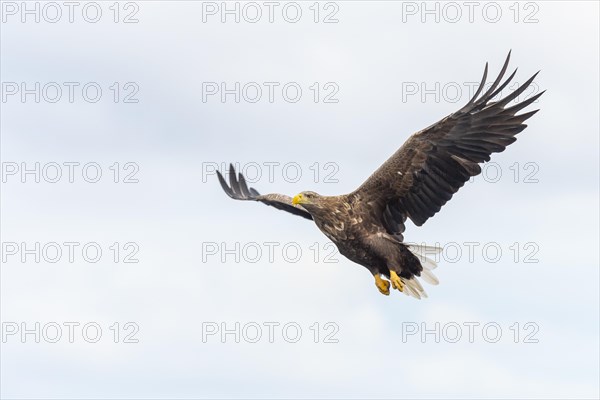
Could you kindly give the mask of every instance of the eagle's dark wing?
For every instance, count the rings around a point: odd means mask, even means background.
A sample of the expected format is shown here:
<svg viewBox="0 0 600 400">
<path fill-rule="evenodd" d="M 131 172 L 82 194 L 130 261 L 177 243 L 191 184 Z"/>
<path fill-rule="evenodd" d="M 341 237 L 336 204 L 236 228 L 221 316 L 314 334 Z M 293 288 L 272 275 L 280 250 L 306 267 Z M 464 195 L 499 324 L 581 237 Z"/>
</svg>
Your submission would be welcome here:
<svg viewBox="0 0 600 400">
<path fill-rule="evenodd" d="M 312 219 L 312 215 L 299 205 L 293 205 L 291 197 L 280 194 L 273 194 L 261 195 L 253 188 L 248 188 L 247 184 L 243 175 L 239 173 L 237 179 L 234 167 L 230 163 L 229 178 L 230 183 L 228 186 L 221 173 L 217 170 L 217 174 L 220 184 L 227 195 L 236 200 L 250 200 L 257 201 L 308 219 Z"/>
<path fill-rule="evenodd" d="M 482 168 L 477 164 L 490 160 L 490 154 L 500 152 L 516 140 L 515 136 L 527 126 L 523 122 L 535 114 L 538 110 L 516 115 L 516 113 L 532 103 L 541 96 L 542 92 L 518 104 L 506 107 L 508 103 L 521 95 L 534 79 L 537 73 L 512 93 L 504 98 L 495 102 L 490 102 L 514 77 L 516 70 L 500 85 L 507 68 L 510 57 L 509 53 L 500 74 L 489 89 L 479 97 L 487 78 L 487 62 L 481 83 L 473 98 L 462 108 L 433 125 L 412 135 L 397 152 L 393 155 L 352 194 L 358 196 L 362 204 L 370 204 L 389 232 L 401 238 L 406 218 L 410 218 L 416 225 L 420 226 L 436 213 L 469 178 L 480 173 Z"/>
</svg>

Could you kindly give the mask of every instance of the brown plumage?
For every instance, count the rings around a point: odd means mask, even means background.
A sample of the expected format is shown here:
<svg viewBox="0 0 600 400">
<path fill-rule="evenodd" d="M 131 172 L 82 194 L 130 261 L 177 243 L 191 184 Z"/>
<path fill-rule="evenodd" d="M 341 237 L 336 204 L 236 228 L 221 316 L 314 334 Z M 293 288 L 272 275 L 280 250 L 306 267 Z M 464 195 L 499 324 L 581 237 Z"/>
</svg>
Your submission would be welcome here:
<svg viewBox="0 0 600 400">
<path fill-rule="evenodd" d="M 467 180 L 481 172 L 480 163 L 490 160 L 490 155 L 504 150 L 526 126 L 524 122 L 539 110 L 516 114 L 539 98 L 542 92 L 518 104 L 507 107 L 509 103 L 523 93 L 533 80 L 537 73 L 509 95 L 495 102 L 490 101 L 509 84 L 515 75 L 516 70 L 502 83 L 510 58 L 510 52 L 500 73 L 489 89 L 482 94 L 486 81 L 488 68 L 486 64 L 481 84 L 473 97 L 463 108 L 413 135 L 353 193 L 339 196 L 321 196 L 313 192 L 303 192 L 293 198 L 278 194 L 261 195 L 255 190 L 248 187 L 242 174 L 236 175 L 232 165 L 229 172 L 230 187 L 218 171 L 218 177 L 222 187 L 231 198 L 242 200 L 255 200 L 315 221 L 320 230 L 336 244 L 341 254 L 370 270 L 380 291 L 389 295 L 389 282 L 382 279 L 380 275 L 390 278 L 393 287 L 417 298 L 426 296 L 416 277 L 420 276 L 430 283 L 436 284 L 437 280 L 430 271 L 436 264 L 425 256 L 441 249 L 410 245 L 403 242 L 406 218 L 410 218 L 416 226 L 421 226 L 440 209 Z"/>
</svg>

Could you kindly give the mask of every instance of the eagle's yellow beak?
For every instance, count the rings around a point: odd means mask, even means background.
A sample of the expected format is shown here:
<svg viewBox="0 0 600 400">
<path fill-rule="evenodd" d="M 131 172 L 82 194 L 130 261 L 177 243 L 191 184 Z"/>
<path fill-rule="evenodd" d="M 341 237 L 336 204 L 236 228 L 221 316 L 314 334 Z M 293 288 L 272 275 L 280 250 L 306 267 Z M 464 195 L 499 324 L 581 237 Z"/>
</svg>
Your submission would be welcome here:
<svg viewBox="0 0 600 400">
<path fill-rule="evenodd" d="M 297 194 L 297 195 L 293 197 L 292 203 L 295 205 L 301 204 L 303 199 L 303 198 L 302 194 Z"/>
</svg>

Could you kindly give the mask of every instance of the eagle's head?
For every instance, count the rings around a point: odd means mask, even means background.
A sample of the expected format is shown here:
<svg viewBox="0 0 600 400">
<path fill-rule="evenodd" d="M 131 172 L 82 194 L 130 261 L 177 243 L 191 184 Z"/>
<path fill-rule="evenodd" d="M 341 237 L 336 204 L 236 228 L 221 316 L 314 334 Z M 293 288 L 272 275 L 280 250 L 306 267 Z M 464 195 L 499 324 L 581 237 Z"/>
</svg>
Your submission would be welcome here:
<svg viewBox="0 0 600 400">
<path fill-rule="evenodd" d="M 311 191 L 304 191 L 293 197 L 292 203 L 295 205 L 301 205 L 308 209 L 316 207 L 319 208 L 321 202 L 322 196 L 315 192 Z"/>
</svg>

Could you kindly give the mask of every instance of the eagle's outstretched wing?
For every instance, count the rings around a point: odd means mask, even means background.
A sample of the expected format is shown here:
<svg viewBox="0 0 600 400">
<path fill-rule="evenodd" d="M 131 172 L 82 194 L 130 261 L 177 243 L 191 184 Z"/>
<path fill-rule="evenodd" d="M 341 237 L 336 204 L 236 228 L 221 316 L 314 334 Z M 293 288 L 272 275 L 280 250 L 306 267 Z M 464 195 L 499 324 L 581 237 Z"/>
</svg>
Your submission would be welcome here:
<svg viewBox="0 0 600 400">
<path fill-rule="evenodd" d="M 236 177 L 236 172 L 232 164 L 230 164 L 229 175 L 229 186 L 226 182 L 221 173 L 217 170 L 217 174 L 220 184 L 227 195 L 236 200 L 250 200 L 257 201 L 308 219 L 312 219 L 312 215 L 301 206 L 292 204 L 292 197 L 280 194 L 273 194 L 261 195 L 253 188 L 248 187 L 244 177 L 240 172 Z"/>
<path fill-rule="evenodd" d="M 412 135 L 397 152 L 393 155 L 354 192 L 363 204 L 369 204 L 376 209 L 369 210 L 376 213 L 390 233 L 397 234 L 401 239 L 406 217 L 410 218 L 419 227 L 436 213 L 469 178 L 482 172 L 479 163 L 490 160 L 491 153 L 501 152 L 516 140 L 515 136 L 527 126 L 522 123 L 539 110 L 532 111 L 518 115 L 514 115 L 538 99 L 544 92 L 538 94 L 507 108 L 507 104 L 523 93 L 534 79 L 537 73 L 511 94 L 495 102 L 490 101 L 506 87 L 515 75 L 516 70 L 500 85 L 508 66 L 510 51 L 501 72 L 490 88 L 479 97 L 486 82 L 488 67 L 486 63 L 482 81 L 474 96 L 464 107 L 431 126 Z"/>
</svg>

